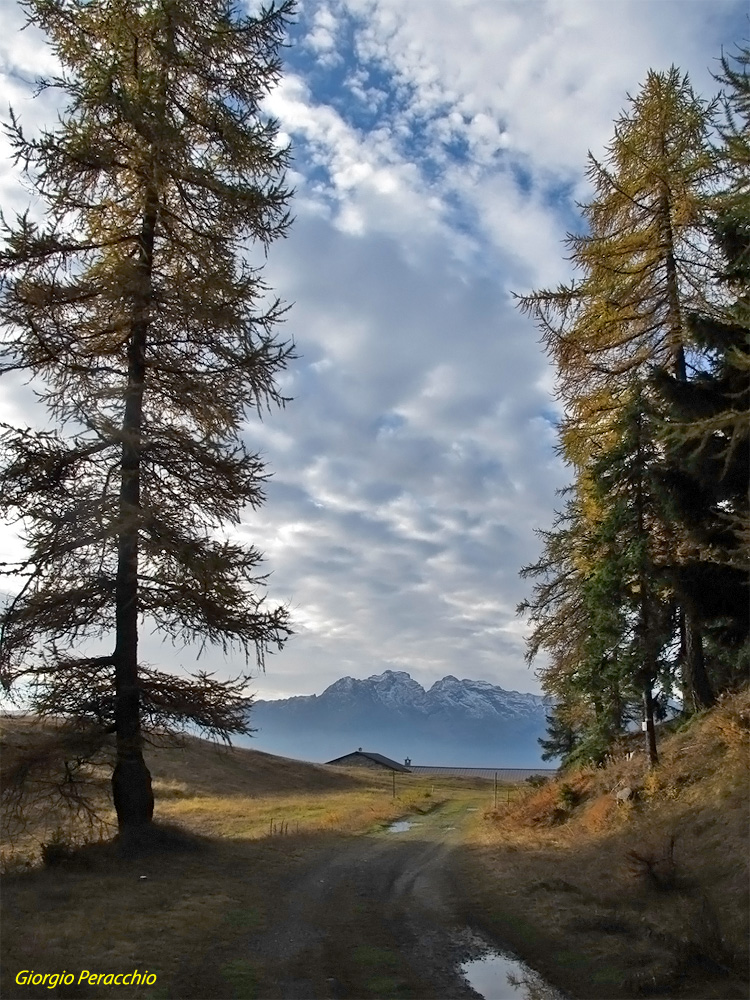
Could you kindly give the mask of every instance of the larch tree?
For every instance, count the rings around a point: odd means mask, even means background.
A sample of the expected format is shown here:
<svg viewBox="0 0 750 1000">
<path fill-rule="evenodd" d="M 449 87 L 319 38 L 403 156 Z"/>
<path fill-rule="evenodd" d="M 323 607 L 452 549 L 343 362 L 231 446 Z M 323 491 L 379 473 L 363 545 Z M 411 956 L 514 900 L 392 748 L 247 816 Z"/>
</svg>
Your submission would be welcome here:
<svg viewBox="0 0 750 1000">
<path fill-rule="evenodd" d="M 262 102 L 281 77 L 280 50 L 295 4 L 286 0 L 247 16 L 230 0 L 23 0 L 31 22 L 46 33 L 63 71 L 40 86 L 58 88 L 66 102 L 55 127 L 30 137 L 13 114 L 7 128 L 17 160 L 46 211 L 42 222 L 25 213 L 3 221 L 0 364 L 4 373 L 19 373 L 30 381 L 52 421 L 52 430 L 3 427 L 0 499 L 5 514 L 16 518 L 28 552 L 20 562 L 1 567 L 17 577 L 19 588 L 3 611 L 0 657 L 2 683 L 38 712 L 65 717 L 105 741 L 114 733 L 113 795 L 121 836 L 142 830 L 152 818 L 151 778 L 143 756 L 144 732 L 194 727 L 223 738 L 248 729 L 247 675 L 224 681 L 204 670 L 183 678 L 139 662 L 139 634 L 147 621 L 165 638 L 235 650 L 262 667 L 265 652 L 281 646 L 290 632 L 285 608 L 266 606 L 260 551 L 231 541 L 227 529 L 239 523 L 244 508 L 264 502 L 265 465 L 241 440 L 247 415 L 284 402 L 276 380 L 292 355 L 292 346 L 277 339 L 276 328 L 285 310 L 262 281 L 262 263 L 269 244 L 287 232 L 290 192 L 283 181 L 290 153 L 279 141 L 278 124 L 262 111 Z"/>
<path fill-rule="evenodd" d="M 678 584 L 704 625 L 710 655 L 709 680 L 717 692 L 734 686 L 747 677 L 750 606 L 748 599 L 748 573 L 750 563 L 750 78 L 750 50 L 740 48 L 735 57 L 722 56 L 723 120 L 719 125 L 718 159 L 723 181 L 713 198 L 712 243 L 717 261 L 716 294 L 706 308 L 686 316 L 691 337 L 707 359 L 704 368 L 684 381 L 665 368 L 657 369 L 652 383 L 667 409 L 661 434 L 666 450 L 664 478 L 673 500 L 674 514 L 692 543 L 691 557 L 677 566 Z"/>
<path fill-rule="evenodd" d="M 588 176 L 594 191 L 592 199 L 580 208 L 589 230 L 585 235 L 569 235 L 566 242 L 581 277 L 554 290 L 541 290 L 519 299 L 521 307 L 538 321 L 546 348 L 557 366 L 560 396 L 573 407 L 599 393 L 607 394 L 637 377 L 644 378 L 652 364 L 668 365 L 677 377 L 685 378 L 687 338 L 683 313 L 704 303 L 706 285 L 713 275 L 713 261 L 708 244 L 708 208 L 706 190 L 719 170 L 708 138 L 715 104 L 708 105 L 695 95 L 687 79 L 673 66 L 666 74 L 650 71 L 641 92 L 630 100 L 630 109 L 615 122 L 614 136 L 604 163 L 589 154 Z"/>
<path fill-rule="evenodd" d="M 649 72 L 644 86 L 617 121 L 604 163 L 590 155 L 588 175 L 595 193 L 582 210 L 589 232 L 566 239 L 573 263 L 580 273 L 570 284 L 520 297 L 521 308 L 537 320 L 547 350 L 557 367 L 559 394 L 566 408 L 561 428 L 562 453 L 580 475 L 617 445 L 615 430 L 633 395 L 644 387 L 654 366 L 663 366 L 682 382 L 702 361 L 692 342 L 685 316 L 703 305 L 716 267 L 709 240 L 709 191 L 718 174 L 717 160 L 709 140 L 714 107 L 695 96 L 687 77 L 673 67 L 666 73 Z M 682 612 L 691 660 L 687 677 L 700 675 L 702 633 L 689 608 Z"/>
</svg>

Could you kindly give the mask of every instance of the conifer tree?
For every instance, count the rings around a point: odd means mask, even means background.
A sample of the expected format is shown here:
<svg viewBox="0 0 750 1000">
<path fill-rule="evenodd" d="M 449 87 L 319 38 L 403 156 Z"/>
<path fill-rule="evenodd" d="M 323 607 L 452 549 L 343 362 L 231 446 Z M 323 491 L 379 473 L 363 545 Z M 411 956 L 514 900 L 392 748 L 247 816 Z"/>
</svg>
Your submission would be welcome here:
<svg viewBox="0 0 750 1000">
<path fill-rule="evenodd" d="M 262 113 L 261 102 L 280 77 L 279 50 L 294 4 L 287 0 L 246 17 L 228 0 L 24 0 L 30 21 L 45 31 L 62 67 L 61 75 L 40 85 L 59 89 L 66 103 L 56 126 L 30 137 L 14 115 L 8 129 L 15 154 L 47 212 L 39 222 L 29 212 L 4 221 L 1 370 L 30 377 L 55 429 L 4 428 L 0 498 L 5 512 L 18 518 L 29 554 L 3 570 L 16 573 L 22 586 L 3 612 L 0 658 L 2 681 L 40 712 L 61 715 L 117 739 L 112 791 L 121 833 L 142 829 L 152 819 L 153 797 L 143 751 L 143 730 L 195 726 L 222 738 L 247 729 L 246 677 L 224 682 L 204 670 L 188 681 L 140 662 L 137 640 L 145 621 L 176 642 L 195 642 L 237 650 L 262 666 L 265 650 L 281 646 L 289 631 L 285 609 L 265 606 L 259 550 L 231 541 L 225 528 L 239 522 L 243 509 L 263 502 L 264 465 L 241 441 L 246 414 L 283 402 L 276 380 L 292 352 L 274 333 L 285 310 L 264 285 L 258 253 L 287 231 L 289 192 L 283 181 L 289 152 L 279 145 L 277 123 Z"/>
<path fill-rule="evenodd" d="M 589 228 L 584 236 L 569 235 L 567 242 L 581 277 L 555 290 L 542 290 L 520 299 L 521 308 L 536 318 L 549 353 L 557 367 L 559 393 L 566 410 L 561 429 L 561 450 L 580 478 L 598 459 L 617 450 L 616 429 L 634 394 L 646 385 L 653 366 L 661 365 L 682 382 L 701 361 L 686 321 L 687 314 L 703 306 L 716 265 L 708 250 L 709 202 L 706 195 L 719 170 L 708 139 L 714 107 L 695 96 L 687 77 L 673 67 L 666 73 L 649 72 L 644 86 L 617 121 L 605 162 L 589 157 L 589 175 L 595 195 L 582 209 Z M 691 607 L 681 609 L 682 627 L 689 638 L 689 677 L 702 679 L 702 633 Z"/>
<path fill-rule="evenodd" d="M 541 750 L 541 758 L 545 761 L 560 759 L 562 767 L 566 764 L 580 742 L 579 732 L 568 716 L 567 707 L 564 703 L 558 703 L 546 714 L 547 732 L 546 736 L 538 739 Z"/>
<path fill-rule="evenodd" d="M 541 290 L 519 299 L 521 307 L 538 321 L 549 353 L 557 367 L 560 393 L 575 417 L 576 407 L 601 393 L 605 398 L 637 377 L 644 381 L 654 363 L 668 367 L 679 378 L 685 379 L 687 335 L 684 325 L 684 313 L 703 304 L 706 285 L 713 273 L 712 259 L 704 244 L 708 226 L 706 187 L 718 171 L 709 140 L 709 130 L 715 104 L 707 105 L 692 91 L 688 78 L 673 67 L 666 73 L 649 72 L 641 92 L 630 100 L 630 110 L 619 117 L 604 163 L 589 154 L 588 174 L 595 196 L 581 209 L 589 231 L 584 235 L 569 235 L 566 242 L 581 277 L 554 290 Z"/>
<path fill-rule="evenodd" d="M 517 613 L 527 615 L 531 629 L 527 641 L 526 659 L 531 665 L 542 652 L 548 658 L 537 674 L 547 694 L 556 700 L 548 719 L 548 739 L 540 742 L 547 757 L 563 754 L 563 764 L 574 760 L 600 762 L 630 715 L 634 694 L 622 652 L 628 624 L 622 610 L 622 589 L 616 561 L 609 558 L 611 541 L 583 512 L 585 502 L 577 492 L 568 501 L 551 531 L 539 532 L 545 546 L 540 560 L 521 569 L 521 577 L 535 579 L 531 598 L 520 603 Z"/>
<path fill-rule="evenodd" d="M 747 638 L 750 625 L 747 576 L 750 565 L 750 291 L 750 51 L 744 47 L 734 57 L 722 56 L 723 120 L 718 127 L 720 142 L 716 150 L 722 181 L 712 198 L 711 245 L 716 260 L 715 291 L 701 310 L 690 312 L 685 319 L 691 338 L 705 360 L 701 369 L 682 381 L 664 367 L 656 370 L 652 383 L 665 411 L 660 433 L 666 449 L 662 479 L 671 499 L 673 519 L 680 524 L 684 538 L 673 567 L 676 588 L 705 628 L 709 654 L 705 682 L 718 692 L 741 681 L 747 670 Z M 691 694 L 696 708 L 710 703 L 712 692 L 695 686 Z M 682 632 L 683 646 L 690 638 Z"/>
<path fill-rule="evenodd" d="M 654 727 L 655 711 L 653 689 L 662 671 L 662 655 L 674 632 L 674 592 L 666 568 L 670 561 L 670 553 L 678 542 L 678 529 L 665 514 L 665 502 L 659 482 L 660 451 L 654 426 L 655 416 L 651 402 L 640 388 L 635 392 L 618 420 L 618 444 L 594 463 L 592 477 L 602 501 L 603 515 L 597 531 L 608 547 L 598 555 L 598 572 L 605 572 L 615 583 L 604 596 L 618 607 L 624 625 L 619 662 L 626 675 L 642 695 L 648 754 L 652 764 L 658 760 Z"/>
</svg>

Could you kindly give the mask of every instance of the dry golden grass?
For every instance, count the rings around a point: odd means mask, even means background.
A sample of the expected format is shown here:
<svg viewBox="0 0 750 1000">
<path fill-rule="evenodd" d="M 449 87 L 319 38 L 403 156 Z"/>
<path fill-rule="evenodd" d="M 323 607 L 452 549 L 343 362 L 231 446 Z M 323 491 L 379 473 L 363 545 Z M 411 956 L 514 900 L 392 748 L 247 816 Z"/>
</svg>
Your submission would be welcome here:
<svg viewBox="0 0 750 1000">
<path fill-rule="evenodd" d="M 104 839 L 62 856 L 60 865 L 43 867 L 40 852 L 58 818 L 35 814 L 23 837 L 6 846 L 10 860 L 2 895 L 3 957 L 0 996 L 49 997 L 46 987 L 18 986 L 13 979 L 21 968 L 49 972 L 66 970 L 127 971 L 137 968 L 159 972 L 155 986 L 97 987 L 95 995 L 131 998 L 257 996 L 265 973 L 261 959 L 237 959 L 249 952 L 243 939 L 266 924 L 278 898 L 278 887 L 315 853 L 345 835 L 369 831 L 407 813 L 426 811 L 462 785 L 448 780 L 445 791 L 435 782 L 398 776 L 395 799 L 390 774 L 305 764 L 250 750 L 220 748 L 189 738 L 183 747 L 162 747 L 149 751 L 158 821 L 171 823 L 151 851 L 134 858 L 121 858 L 112 844 L 113 827 L 104 830 Z M 109 788 L 105 771 L 92 775 L 94 793 L 107 819 Z M 63 845 L 84 842 L 92 831 L 69 818 Z M 6 735 L 33 738 L 28 720 L 5 720 Z M 56 986 L 56 997 L 93 996 L 91 986 Z"/>
<path fill-rule="evenodd" d="M 208 834 L 242 836 L 243 816 L 263 815 L 279 812 L 278 807 L 262 805 L 261 799 L 287 799 L 282 808 L 288 813 L 290 800 L 298 793 L 309 800 L 308 814 L 317 814 L 321 809 L 319 796 L 327 792 L 340 796 L 347 790 L 358 791 L 380 785 L 359 770 L 335 768 L 288 759 L 249 749 L 219 745 L 189 736 L 176 741 L 164 740 L 147 748 L 146 757 L 152 773 L 157 812 L 162 818 L 181 817 L 195 829 Z M 74 846 L 115 835 L 116 830 L 110 795 L 110 767 L 89 767 L 87 795 L 98 816 L 88 818 L 84 813 L 51 807 L 42 799 L 25 808 L 23 816 L 5 813 L 0 856 L 4 864 L 39 861 L 43 844 L 59 838 Z M 13 717 L 0 718 L 3 770 L 10 769 L 20 748 L 47 742 L 54 747 L 55 722 Z M 48 771 L 58 776 L 63 772 L 63 762 L 58 751 L 59 760 L 49 759 Z M 223 810 L 227 814 L 224 825 L 219 818 Z M 259 825 L 250 817 L 248 828 Z M 302 818 L 299 813 L 294 816 L 295 824 Z"/>
<path fill-rule="evenodd" d="M 226 797 L 195 797 L 161 801 L 159 805 L 159 815 L 168 822 L 174 822 L 200 834 L 231 839 L 255 839 L 277 834 L 330 832 L 357 833 L 390 820 L 395 816 L 432 807 L 434 799 L 426 795 L 423 787 L 401 789 L 394 803 L 389 790 L 377 786 L 343 792 L 271 796 L 254 798 L 240 796 Z"/>
<path fill-rule="evenodd" d="M 190 736 L 175 743 L 147 747 L 146 757 L 153 779 L 156 817 L 163 822 L 174 823 L 191 832 L 208 837 L 247 840 L 278 834 L 327 832 L 358 833 L 403 814 L 433 807 L 443 798 L 480 787 L 486 791 L 486 782 L 446 778 L 436 785 L 433 779 L 397 774 L 395 801 L 391 774 L 354 767 L 346 768 L 319 765 L 275 756 L 255 750 L 217 745 Z M 108 768 L 101 767 L 90 770 L 90 799 L 97 809 L 100 823 L 85 822 L 84 815 L 34 807 L 23 817 L 24 823 L 10 823 L 15 817 L 8 816 L 0 851 L 4 865 L 16 868 L 39 864 L 45 844 L 58 840 L 74 846 L 115 836 L 115 817 L 111 806 Z M 0 720 L 5 748 L 2 761 L 7 766 L 14 747 L 48 737 L 51 723 L 41 725 L 30 719 L 7 718 Z"/>
</svg>

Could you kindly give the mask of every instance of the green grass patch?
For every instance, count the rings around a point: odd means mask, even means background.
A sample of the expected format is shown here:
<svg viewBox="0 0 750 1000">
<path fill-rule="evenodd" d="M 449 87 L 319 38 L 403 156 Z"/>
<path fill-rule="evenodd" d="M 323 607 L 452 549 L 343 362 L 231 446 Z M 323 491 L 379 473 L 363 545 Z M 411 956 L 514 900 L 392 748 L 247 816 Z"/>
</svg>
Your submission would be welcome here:
<svg viewBox="0 0 750 1000">
<path fill-rule="evenodd" d="M 237 958 L 221 967 L 221 975 L 225 979 L 232 989 L 231 1000 L 257 1000 L 259 993 L 259 977 L 255 966 L 247 959 Z"/>
<path fill-rule="evenodd" d="M 414 996 L 407 980 L 401 973 L 401 959 L 387 948 L 369 944 L 361 944 L 352 948 L 351 961 L 357 972 L 357 977 L 366 993 L 367 997 L 378 998 L 385 1000 L 397 1000 Z"/>
<path fill-rule="evenodd" d="M 352 958 L 354 962 L 366 968 L 379 969 L 396 969 L 400 965 L 398 958 L 390 951 L 384 948 L 362 943 L 354 948 L 352 954 Z"/>
<path fill-rule="evenodd" d="M 225 918 L 225 923 L 233 930 L 255 930 L 262 929 L 265 925 L 265 919 L 262 913 L 258 909 L 252 908 L 236 908 L 228 911 Z"/>
</svg>

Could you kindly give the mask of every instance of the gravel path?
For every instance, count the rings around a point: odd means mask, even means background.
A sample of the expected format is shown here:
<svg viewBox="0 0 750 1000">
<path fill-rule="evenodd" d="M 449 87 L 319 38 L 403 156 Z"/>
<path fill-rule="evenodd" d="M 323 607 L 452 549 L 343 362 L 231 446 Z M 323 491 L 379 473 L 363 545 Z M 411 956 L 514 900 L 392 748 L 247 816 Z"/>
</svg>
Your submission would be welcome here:
<svg viewBox="0 0 750 1000">
<path fill-rule="evenodd" d="M 381 995 L 456 1000 L 478 996 L 457 973 L 458 963 L 472 951 L 472 937 L 453 919 L 451 868 L 451 853 L 460 836 L 461 815 L 446 817 L 440 808 L 418 819 L 410 831 L 348 838 L 317 854 L 279 893 L 279 910 L 273 914 L 268 930 L 258 942 L 259 956 L 283 1000 L 312 1000 L 316 998 L 355 998 Z"/>
</svg>

